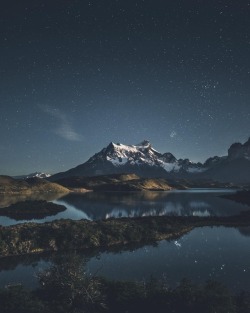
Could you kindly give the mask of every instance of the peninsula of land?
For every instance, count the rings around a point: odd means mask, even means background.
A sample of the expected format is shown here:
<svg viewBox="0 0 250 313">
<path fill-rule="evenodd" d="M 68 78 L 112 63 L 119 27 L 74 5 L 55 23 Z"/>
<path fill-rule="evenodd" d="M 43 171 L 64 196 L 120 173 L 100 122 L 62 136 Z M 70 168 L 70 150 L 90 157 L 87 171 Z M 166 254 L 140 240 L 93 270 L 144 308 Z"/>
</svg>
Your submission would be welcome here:
<svg viewBox="0 0 250 313">
<path fill-rule="evenodd" d="M 81 221 L 64 220 L 60 220 L 42 224 L 28 223 L 5 227 L 0 226 L 0 257 L 19 255 L 40 253 L 58 251 L 81 250 L 95 248 L 106 248 L 118 246 L 122 246 L 135 243 L 152 243 L 160 240 L 177 238 L 197 227 L 210 226 L 216 226 L 237 227 L 250 226 L 250 210 L 235 216 L 220 217 L 212 216 L 208 217 L 182 216 L 141 217 L 133 218 L 124 218 L 95 221 L 79 220 Z"/>
</svg>

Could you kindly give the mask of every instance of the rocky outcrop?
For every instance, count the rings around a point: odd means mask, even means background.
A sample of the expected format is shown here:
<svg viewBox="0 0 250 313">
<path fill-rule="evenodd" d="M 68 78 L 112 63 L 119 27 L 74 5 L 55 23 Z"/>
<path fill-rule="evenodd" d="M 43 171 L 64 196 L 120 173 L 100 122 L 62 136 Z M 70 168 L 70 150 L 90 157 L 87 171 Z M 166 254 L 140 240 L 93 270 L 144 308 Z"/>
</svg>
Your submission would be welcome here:
<svg viewBox="0 0 250 313">
<path fill-rule="evenodd" d="M 236 143 L 232 144 L 228 150 L 228 158 L 229 160 L 238 159 L 244 158 L 250 160 L 250 139 L 249 137 L 248 141 L 243 144 L 239 143 Z"/>
</svg>

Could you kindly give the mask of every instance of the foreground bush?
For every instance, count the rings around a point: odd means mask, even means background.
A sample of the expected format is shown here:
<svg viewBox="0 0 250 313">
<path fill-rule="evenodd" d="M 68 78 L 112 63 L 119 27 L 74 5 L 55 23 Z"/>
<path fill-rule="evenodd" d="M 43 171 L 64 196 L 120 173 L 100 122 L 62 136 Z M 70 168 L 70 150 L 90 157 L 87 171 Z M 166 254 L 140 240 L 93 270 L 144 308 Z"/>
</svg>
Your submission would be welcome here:
<svg viewBox="0 0 250 313">
<path fill-rule="evenodd" d="M 242 292 L 237 295 L 233 295 L 225 286 L 218 282 L 210 281 L 203 285 L 198 285 L 186 280 L 181 281 L 177 288 L 169 288 L 166 280 L 157 280 L 152 278 L 147 282 L 138 282 L 108 281 L 95 275 L 87 275 L 85 271 L 85 264 L 77 257 L 73 255 L 62 259 L 58 259 L 53 266 L 37 275 L 40 285 L 38 289 L 31 291 L 26 290 L 21 286 L 13 286 L 0 290 L 0 313 L 100 313 L 104 312 L 111 313 L 153 313 L 151 312 L 163 313 L 250 313 L 250 293 L 246 292 Z"/>
</svg>

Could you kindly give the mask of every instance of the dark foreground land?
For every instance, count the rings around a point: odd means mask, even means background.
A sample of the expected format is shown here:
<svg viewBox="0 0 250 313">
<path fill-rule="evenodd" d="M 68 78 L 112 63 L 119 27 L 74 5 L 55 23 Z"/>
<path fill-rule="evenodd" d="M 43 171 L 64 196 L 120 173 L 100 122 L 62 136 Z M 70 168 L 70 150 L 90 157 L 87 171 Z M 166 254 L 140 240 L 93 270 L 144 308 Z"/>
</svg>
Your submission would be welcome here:
<svg viewBox="0 0 250 313">
<path fill-rule="evenodd" d="M 236 216 L 224 217 L 202 217 L 188 216 L 182 217 L 178 216 L 144 217 L 112 219 L 97 221 L 92 221 L 82 220 L 78 221 L 66 220 L 60 220 L 42 224 L 30 223 L 20 224 L 6 227 L 0 226 L 0 257 L 16 255 L 31 254 L 58 251 L 80 250 L 96 248 L 106 248 L 136 243 L 150 243 L 165 239 L 173 239 L 181 236 L 196 227 L 209 226 L 218 226 L 237 227 L 250 226 L 250 211 L 245 211 Z"/>
<path fill-rule="evenodd" d="M 187 280 L 182 280 L 176 288 L 170 288 L 167 283 L 166 279 L 156 280 L 152 278 L 146 282 L 138 282 L 108 281 L 95 275 L 91 276 L 85 273 L 84 264 L 73 254 L 68 256 L 68 260 L 60 260 L 48 269 L 36 275 L 39 283 L 39 287 L 32 291 L 26 290 L 21 286 L 8 286 L 0 291 L 0 313 L 7 313 L 99 313 L 139 313 L 137 312 L 150 313 L 154 312 L 161 313 L 236 313 L 250 313 L 250 293 L 241 291 L 236 294 L 231 293 L 225 286 L 217 282 L 209 281 L 203 285 L 196 285 Z"/>
</svg>

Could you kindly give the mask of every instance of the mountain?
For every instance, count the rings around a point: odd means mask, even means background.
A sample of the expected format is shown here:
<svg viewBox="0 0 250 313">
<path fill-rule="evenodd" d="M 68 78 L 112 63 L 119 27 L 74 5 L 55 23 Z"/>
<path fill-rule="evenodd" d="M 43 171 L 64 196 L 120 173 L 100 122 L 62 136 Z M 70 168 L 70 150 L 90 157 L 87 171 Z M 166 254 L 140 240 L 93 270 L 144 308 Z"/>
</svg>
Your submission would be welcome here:
<svg viewBox="0 0 250 313">
<path fill-rule="evenodd" d="M 45 179 L 51 176 L 51 174 L 39 172 L 35 172 L 27 175 L 14 176 L 13 178 L 18 179 L 26 179 L 35 177 L 40 178 L 45 178 Z"/>
<path fill-rule="evenodd" d="M 212 161 L 207 160 L 204 165 L 209 161 L 210 166 L 207 169 L 203 174 L 203 177 L 221 181 L 224 182 L 230 182 L 247 184 L 250 183 L 250 138 L 244 144 L 238 143 L 232 144 L 228 150 L 228 156 L 220 158 L 218 157 L 210 158 Z"/>
<path fill-rule="evenodd" d="M 120 143 L 116 144 L 112 142 L 105 148 L 93 156 L 86 162 L 74 168 L 64 172 L 53 175 L 50 180 L 56 180 L 64 177 L 77 176 L 93 176 L 115 174 L 121 174 L 123 173 L 130 174 L 134 173 L 141 177 L 173 177 L 177 173 L 191 173 L 202 172 L 203 168 L 201 163 L 194 164 L 187 159 L 183 159 L 177 160 L 170 152 L 162 154 L 154 149 L 151 145 L 150 142 L 146 140 L 137 145 L 125 145 Z"/>
<path fill-rule="evenodd" d="M 22 179 L 18 180 L 8 176 L 2 176 L 1 174 L 0 179 L 0 194 L 21 194 L 42 193 L 63 193 L 68 192 L 70 191 L 66 188 L 58 184 L 47 181 L 47 180 L 35 177 L 36 178 L 29 178 L 24 180 Z"/>
<path fill-rule="evenodd" d="M 161 153 L 154 149 L 149 141 L 145 140 L 139 144 L 135 145 L 126 145 L 119 143 L 116 144 L 112 142 L 105 148 L 93 156 L 86 162 L 65 172 L 58 173 L 50 177 L 49 180 L 54 181 L 64 178 L 69 177 L 83 176 L 88 177 L 115 174 L 120 174 L 124 173 L 129 174 L 133 173 L 141 177 L 148 178 L 154 178 L 158 177 L 172 179 L 177 179 L 181 178 L 215 180 L 223 182 L 244 183 L 250 183 L 250 138 L 245 144 L 235 143 L 229 148 L 227 156 L 220 157 L 216 156 L 208 158 L 204 163 L 194 163 L 187 159 L 177 159 L 174 155 L 169 152 L 165 153 Z"/>
</svg>

